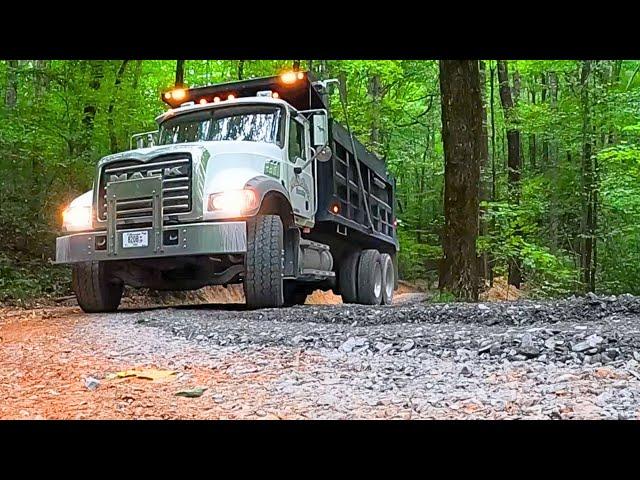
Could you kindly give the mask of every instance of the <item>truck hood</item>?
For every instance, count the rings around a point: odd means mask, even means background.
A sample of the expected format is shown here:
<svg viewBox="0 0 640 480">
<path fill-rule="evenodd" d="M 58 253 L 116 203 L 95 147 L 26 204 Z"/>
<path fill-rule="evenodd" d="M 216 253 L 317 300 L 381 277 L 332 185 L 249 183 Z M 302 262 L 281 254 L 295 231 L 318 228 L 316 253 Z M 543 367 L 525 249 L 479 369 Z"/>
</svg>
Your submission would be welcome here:
<svg viewBox="0 0 640 480">
<path fill-rule="evenodd" d="M 186 143 L 151 147 L 142 149 L 129 150 L 106 156 L 101 159 L 98 163 L 98 170 L 102 165 L 125 159 L 133 159 L 145 162 L 157 156 L 172 153 L 190 153 L 195 161 L 199 160 L 202 155 L 206 150 L 203 146 L 202 142 L 197 143 Z"/>
<path fill-rule="evenodd" d="M 231 190 L 242 189 L 248 181 L 257 176 L 264 175 L 266 162 L 270 161 L 280 163 L 283 158 L 283 150 L 276 144 L 262 142 L 240 141 L 213 141 L 209 142 L 185 143 L 131 150 L 104 157 L 98 162 L 97 173 L 106 164 L 126 159 L 132 159 L 150 163 L 156 156 L 174 153 L 189 153 L 193 159 L 192 178 L 193 198 L 195 203 L 193 213 L 189 217 L 195 219 L 209 218 L 207 210 L 207 205 L 209 194 Z M 97 202 L 97 191 L 93 199 Z"/>
<path fill-rule="evenodd" d="M 235 141 L 222 141 L 220 142 L 207 142 L 202 144 L 207 150 L 210 156 L 207 165 L 204 185 L 206 193 L 218 193 L 226 190 L 241 189 L 251 179 L 259 175 L 264 175 L 266 161 L 282 162 L 283 151 L 276 145 L 268 143 Z"/>
</svg>

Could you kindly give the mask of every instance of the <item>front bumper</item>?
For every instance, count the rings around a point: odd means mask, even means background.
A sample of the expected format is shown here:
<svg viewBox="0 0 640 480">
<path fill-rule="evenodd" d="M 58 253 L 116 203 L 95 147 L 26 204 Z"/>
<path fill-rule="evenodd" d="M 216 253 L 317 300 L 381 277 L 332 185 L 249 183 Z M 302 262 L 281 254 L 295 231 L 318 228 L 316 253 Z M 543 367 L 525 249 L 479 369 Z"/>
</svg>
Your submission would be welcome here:
<svg viewBox="0 0 640 480">
<path fill-rule="evenodd" d="M 113 244 L 103 249 L 96 249 L 103 240 L 106 242 L 107 231 L 97 231 L 78 233 L 56 238 L 56 264 L 66 264 L 89 261 L 119 260 L 170 257 L 190 255 L 236 254 L 246 252 L 246 223 L 242 221 L 229 222 L 201 223 L 163 226 L 161 238 L 158 242 L 154 242 L 156 231 L 152 227 L 116 230 Z M 149 245 L 145 247 L 123 248 L 122 243 L 123 232 L 131 232 L 148 231 Z M 177 231 L 178 236 L 177 245 L 168 245 L 164 243 L 165 232 L 173 230 Z"/>
</svg>

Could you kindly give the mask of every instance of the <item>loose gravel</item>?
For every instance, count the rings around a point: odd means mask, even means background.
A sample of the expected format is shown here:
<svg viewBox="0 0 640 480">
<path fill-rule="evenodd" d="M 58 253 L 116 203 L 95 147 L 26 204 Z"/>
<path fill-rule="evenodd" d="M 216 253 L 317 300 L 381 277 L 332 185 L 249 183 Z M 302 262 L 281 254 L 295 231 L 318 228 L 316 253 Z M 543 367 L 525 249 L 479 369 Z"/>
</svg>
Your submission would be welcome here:
<svg viewBox="0 0 640 480">
<path fill-rule="evenodd" d="M 309 305 L 280 309 L 246 310 L 240 305 L 212 305 L 121 311 L 114 314 L 85 316 L 68 334 L 69 341 L 90 345 L 96 355 L 118 365 L 155 365 L 182 371 L 198 371 L 198 386 L 208 388 L 200 398 L 179 399 L 189 403 L 189 411 L 183 415 L 178 404 L 175 416 L 190 418 L 501 418 L 564 419 L 581 418 L 640 419 L 640 298 L 626 295 L 606 297 L 592 295 L 558 301 L 528 301 L 470 304 L 426 304 L 421 294 L 406 294 L 394 306 Z M 86 395 L 97 395 L 110 382 L 92 370 L 84 378 Z M 136 410 L 135 419 L 166 415 L 161 403 L 152 403 L 146 409 Z"/>
</svg>

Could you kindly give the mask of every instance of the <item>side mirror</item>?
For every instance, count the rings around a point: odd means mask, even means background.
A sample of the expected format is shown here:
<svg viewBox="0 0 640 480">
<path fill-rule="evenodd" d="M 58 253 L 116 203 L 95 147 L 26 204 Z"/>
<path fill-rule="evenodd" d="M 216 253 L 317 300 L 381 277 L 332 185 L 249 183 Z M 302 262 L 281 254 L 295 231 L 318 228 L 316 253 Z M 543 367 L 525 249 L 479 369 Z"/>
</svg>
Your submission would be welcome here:
<svg viewBox="0 0 640 480">
<path fill-rule="evenodd" d="M 319 113 L 312 116 L 313 123 L 313 146 L 320 146 L 324 145 L 328 143 L 328 119 L 326 113 Z"/>
<path fill-rule="evenodd" d="M 333 154 L 333 153 L 330 147 L 325 145 L 324 147 L 317 151 L 315 157 L 317 161 L 322 162 L 326 162 L 330 160 Z"/>
<path fill-rule="evenodd" d="M 153 131 L 151 132 L 147 132 L 135 134 L 131 137 L 130 148 L 132 150 L 135 143 L 136 149 L 155 146 L 157 143 L 158 135 L 158 131 Z"/>
</svg>

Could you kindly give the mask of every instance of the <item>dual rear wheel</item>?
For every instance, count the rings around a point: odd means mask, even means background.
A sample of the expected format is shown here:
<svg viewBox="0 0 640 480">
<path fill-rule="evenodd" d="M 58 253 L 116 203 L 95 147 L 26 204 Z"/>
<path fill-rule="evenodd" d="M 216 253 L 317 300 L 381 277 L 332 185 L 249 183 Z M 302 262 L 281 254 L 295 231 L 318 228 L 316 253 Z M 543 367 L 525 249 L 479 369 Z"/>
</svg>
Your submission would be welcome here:
<svg viewBox="0 0 640 480">
<path fill-rule="evenodd" d="M 393 259 L 389 254 L 381 253 L 374 249 L 367 249 L 360 251 L 352 251 L 344 258 L 339 273 L 339 284 L 343 302 L 348 303 L 357 303 L 370 305 L 391 304 L 393 299 L 396 277 Z"/>
</svg>

